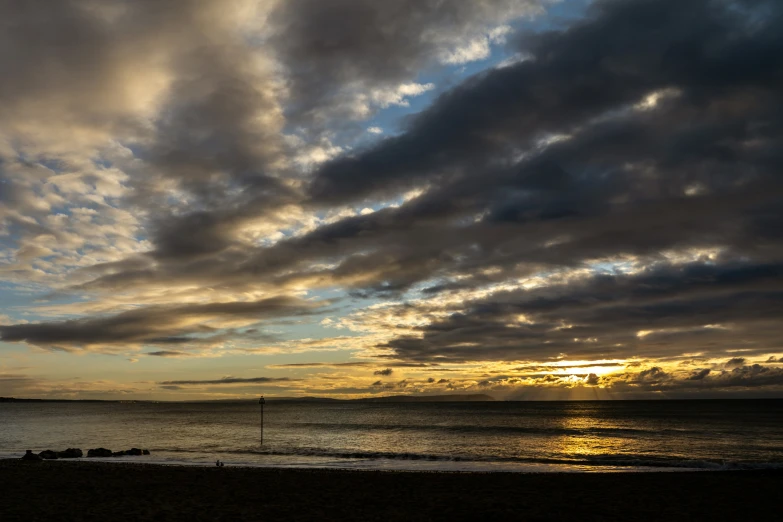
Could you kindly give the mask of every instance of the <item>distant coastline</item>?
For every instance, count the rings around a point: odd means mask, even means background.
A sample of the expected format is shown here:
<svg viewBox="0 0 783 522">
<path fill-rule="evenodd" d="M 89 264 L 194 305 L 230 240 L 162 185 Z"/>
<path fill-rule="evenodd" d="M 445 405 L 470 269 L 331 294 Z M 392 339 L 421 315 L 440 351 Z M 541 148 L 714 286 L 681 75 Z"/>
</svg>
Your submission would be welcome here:
<svg viewBox="0 0 783 522">
<path fill-rule="evenodd" d="M 554 403 L 565 402 L 671 402 L 716 401 L 782 401 L 783 397 L 771 396 L 757 396 L 739 397 L 735 396 L 717 397 L 667 398 L 629 398 L 606 400 L 595 399 L 591 400 L 557 400 L 497 399 L 485 394 L 478 394 L 460 395 L 453 395 L 399 395 L 350 399 L 343 399 L 324 397 L 265 397 L 267 402 L 300 402 L 323 403 L 369 402 L 376 403 L 417 403 L 440 402 L 550 402 Z M 257 403 L 258 398 L 248 399 L 219 399 L 211 400 L 207 399 L 183 401 L 137 400 L 59 399 L 49 399 L 0 397 L 0 403 L 116 403 L 120 404 L 191 403 Z"/>
<path fill-rule="evenodd" d="M 267 402 L 283 401 L 288 402 L 487 402 L 496 401 L 496 399 L 486 394 L 455 394 L 451 395 L 419 395 L 415 396 L 405 395 L 399 395 L 353 399 L 344 399 L 317 397 L 266 397 Z M 227 399 L 223 400 L 175 401 L 135 400 L 60 399 L 45 399 L 0 397 L 0 403 L 25 403 L 29 402 L 36 403 L 69 403 L 73 402 L 84 403 L 149 403 L 172 402 L 214 402 L 233 403 L 254 402 L 258 399 Z"/>
<path fill-rule="evenodd" d="M 125 400 L 110 400 L 88 399 L 48 399 L 26 398 L 0 397 L 0 403 L 56 403 L 69 403 L 73 402 L 86 403 L 110 403 L 133 402 L 158 402 L 156 401 L 137 401 L 133 400 L 129 401 Z"/>
</svg>

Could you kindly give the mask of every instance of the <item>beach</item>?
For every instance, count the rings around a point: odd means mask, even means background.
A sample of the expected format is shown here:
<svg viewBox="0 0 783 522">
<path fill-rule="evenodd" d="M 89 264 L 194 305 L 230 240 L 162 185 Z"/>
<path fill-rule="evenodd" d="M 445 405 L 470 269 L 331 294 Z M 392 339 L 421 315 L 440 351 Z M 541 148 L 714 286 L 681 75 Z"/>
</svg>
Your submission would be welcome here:
<svg viewBox="0 0 783 522">
<path fill-rule="evenodd" d="M 194 521 L 279 520 L 503 520 L 669 520 L 774 520 L 780 512 L 780 495 L 783 490 L 783 470 L 700 472 L 638 473 L 441 473 L 290 469 L 156 465 L 139 463 L 69 462 L 26 462 L 6 459 L 0 462 L 0 521 L 72 520 L 77 521 L 172 520 Z"/>
</svg>

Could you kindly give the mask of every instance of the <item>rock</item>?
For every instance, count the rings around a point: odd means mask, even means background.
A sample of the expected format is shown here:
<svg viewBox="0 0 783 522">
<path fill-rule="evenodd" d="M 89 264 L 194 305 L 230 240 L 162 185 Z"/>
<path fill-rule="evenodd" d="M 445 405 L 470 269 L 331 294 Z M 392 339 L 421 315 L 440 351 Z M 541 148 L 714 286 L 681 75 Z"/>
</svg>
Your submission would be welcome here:
<svg viewBox="0 0 783 522">
<path fill-rule="evenodd" d="M 49 460 L 53 460 L 58 458 L 58 456 L 57 452 L 50 450 L 47 450 L 40 452 L 39 455 L 42 459 Z"/>
<path fill-rule="evenodd" d="M 148 455 L 150 454 L 148 450 L 144 450 L 137 448 L 130 448 L 132 449 L 121 451 L 113 452 L 110 456 L 114 457 L 127 456 L 135 456 Z"/>
<path fill-rule="evenodd" d="M 111 450 L 103 448 L 97 448 L 95 449 L 89 449 L 87 455 L 89 457 L 110 457 L 114 455 Z"/>
<path fill-rule="evenodd" d="M 89 457 L 110 457 L 133 456 L 149 455 L 151 453 L 147 450 L 143 450 L 138 448 L 133 448 L 126 450 L 112 452 L 111 450 L 103 448 L 89 449 L 87 455 Z M 81 452 L 77 449 L 69 449 L 68 451 Z"/>
<path fill-rule="evenodd" d="M 26 454 L 20 458 L 22 459 L 20 460 L 29 461 L 41 461 L 42 459 L 40 456 L 33 453 L 32 450 L 26 450 Z"/>
<path fill-rule="evenodd" d="M 82 458 L 83 454 L 82 450 L 77 448 L 69 448 L 63 451 L 57 452 L 57 457 L 62 459 L 73 458 Z"/>
</svg>

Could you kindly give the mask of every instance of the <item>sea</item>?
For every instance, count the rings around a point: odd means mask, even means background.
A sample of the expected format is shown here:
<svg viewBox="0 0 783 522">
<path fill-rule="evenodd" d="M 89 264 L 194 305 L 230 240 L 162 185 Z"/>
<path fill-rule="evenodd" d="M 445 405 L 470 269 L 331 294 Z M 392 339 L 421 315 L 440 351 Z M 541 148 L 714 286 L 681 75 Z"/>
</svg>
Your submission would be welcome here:
<svg viewBox="0 0 783 522">
<path fill-rule="evenodd" d="M 260 404 L 250 402 L 160 403 L 24 402 L 0 403 L 0 458 L 18 458 L 28 449 L 35 451 L 77 448 L 84 450 L 101 447 L 117 451 L 134 447 L 151 451 L 149 456 L 127 456 L 94 460 L 214 466 L 217 459 L 229 466 L 437 471 L 519 472 L 684 471 L 782 468 L 783 464 L 783 400 L 602 401 L 598 402 L 494 402 L 380 403 L 345 401 L 326 402 L 266 401 L 262 441 Z"/>
</svg>

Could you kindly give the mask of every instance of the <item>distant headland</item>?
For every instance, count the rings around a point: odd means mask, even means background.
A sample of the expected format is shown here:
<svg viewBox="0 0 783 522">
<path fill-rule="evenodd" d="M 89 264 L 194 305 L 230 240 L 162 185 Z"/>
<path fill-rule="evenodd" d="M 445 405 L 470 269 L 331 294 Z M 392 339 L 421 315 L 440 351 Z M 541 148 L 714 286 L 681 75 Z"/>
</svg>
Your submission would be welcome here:
<svg viewBox="0 0 783 522">
<path fill-rule="evenodd" d="M 138 402 L 157 402 L 157 401 L 113 400 L 83 399 L 85 400 L 73 399 L 49 399 L 27 398 L 0 397 L 0 403 L 13 402 L 19 402 L 26 403 L 30 402 L 35 403 L 68 403 L 72 402 L 87 403 L 123 403 L 127 402 L 131 403 Z"/>
<path fill-rule="evenodd" d="M 486 394 L 453 394 L 449 395 L 398 395 L 352 399 L 344 399 L 317 397 L 266 397 L 267 402 L 283 401 L 288 402 L 372 402 L 395 403 L 420 402 L 481 402 L 496 401 L 496 399 Z M 254 402 L 258 399 L 235 399 L 187 401 L 126 400 L 106 400 L 88 399 L 84 400 L 72 399 L 45 399 L 0 397 L 0 403 L 17 402 L 25 403 L 29 402 L 36 403 L 69 403 L 73 402 L 84 403 L 144 403 L 177 402 Z"/>
</svg>

